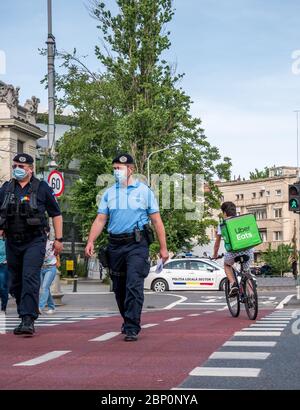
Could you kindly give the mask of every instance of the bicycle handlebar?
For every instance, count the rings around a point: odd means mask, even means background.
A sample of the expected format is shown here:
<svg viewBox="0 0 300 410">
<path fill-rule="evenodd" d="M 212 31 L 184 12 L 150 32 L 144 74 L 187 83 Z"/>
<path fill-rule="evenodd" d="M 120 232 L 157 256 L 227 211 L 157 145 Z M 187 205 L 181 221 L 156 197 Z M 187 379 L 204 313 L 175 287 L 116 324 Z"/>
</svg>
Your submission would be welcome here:
<svg viewBox="0 0 300 410">
<path fill-rule="evenodd" d="M 220 254 L 222 255 L 218 255 L 217 258 L 209 257 L 210 260 L 215 260 L 222 259 L 224 256 L 224 254 Z"/>
</svg>

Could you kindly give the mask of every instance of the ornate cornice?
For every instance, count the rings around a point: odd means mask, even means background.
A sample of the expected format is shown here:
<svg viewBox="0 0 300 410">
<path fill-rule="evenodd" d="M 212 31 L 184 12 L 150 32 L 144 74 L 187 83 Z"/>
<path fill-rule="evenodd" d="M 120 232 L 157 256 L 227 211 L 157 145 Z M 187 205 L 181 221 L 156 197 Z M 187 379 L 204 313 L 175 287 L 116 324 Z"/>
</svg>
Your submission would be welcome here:
<svg viewBox="0 0 300 410">
<path fill-rule="evenodd" d="M 43 137 L 47 134 L 46 133 L 36 126 L 33 125 L 14 118 L 10 119 L 0 119 L 0 129 L 1 127 L 8 128 L 12 128 L 31 136 L 33 138 L 38 139 Z"/>
</svg>

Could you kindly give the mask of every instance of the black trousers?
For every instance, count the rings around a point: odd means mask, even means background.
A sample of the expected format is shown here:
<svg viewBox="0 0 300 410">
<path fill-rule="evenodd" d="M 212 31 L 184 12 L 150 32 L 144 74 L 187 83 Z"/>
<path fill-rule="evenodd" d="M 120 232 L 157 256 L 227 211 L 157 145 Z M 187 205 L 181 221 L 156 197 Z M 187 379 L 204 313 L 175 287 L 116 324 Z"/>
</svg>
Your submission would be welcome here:
<svg viewBox="0 0 300 410">
<path fill-rule="evenodd" d="M 133 241 L 124 244 L 120 243 L 110 243 L 108 247 L 108 251 L 113 288 L 120 313 L 124 321 L 124 329 L 126 333 L 133 331 L 138 334 L 141 329 L 140 323 L 142 310 L 144 299 L 144 279 L 148 276 L 150 268 L 149 255 L 149 249 L 147 241 L 144 237 L 141 242 L 137 243 Z"/>
<path fill-rule="evenodd" d="M 44 260 L 46 248 L 46 236 L 44 235 L 32 239 L 31 241 L 21 243 L 12 241 L 8 238 L 6 242 L 7 261 L 10 278 L 10 293 L 16 300 L 17 310 L 20 317 L 28 315 L 37 320 L 39 313 L 39 302 L 40 274 L 41 268 Z"/>
</svg>

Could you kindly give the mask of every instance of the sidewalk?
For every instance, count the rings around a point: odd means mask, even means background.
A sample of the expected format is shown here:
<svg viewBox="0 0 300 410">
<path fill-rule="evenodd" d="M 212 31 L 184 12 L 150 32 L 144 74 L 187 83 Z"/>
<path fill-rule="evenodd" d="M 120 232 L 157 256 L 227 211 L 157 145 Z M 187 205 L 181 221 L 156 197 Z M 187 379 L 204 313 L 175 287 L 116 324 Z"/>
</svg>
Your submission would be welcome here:
<svg viewBox="0 0 300 410">
<path fill-rule="evenodd" d="M 74 294 L 79 293 L 77 294 L 84 293 L 103 293 L 110 292 L 110 285 L 104 284 L 103 284 L 101 280 L 89 279 L 85 279 L 79 278 L 77 284 L 77 292 L 75 293 L 73 291 L 73 283 L 71 283 L 65 284 L 62 280 L 61 285 L 61 290 L 63 294 L 67 294 L 74 293 Z"/>
<path fill-rule="evenodd" d="M 292 278 L 276 277 L 264 277 L 256 276 L 257 283 L 259 291 L 296 291 L 296 280 Z"/>
</svg>

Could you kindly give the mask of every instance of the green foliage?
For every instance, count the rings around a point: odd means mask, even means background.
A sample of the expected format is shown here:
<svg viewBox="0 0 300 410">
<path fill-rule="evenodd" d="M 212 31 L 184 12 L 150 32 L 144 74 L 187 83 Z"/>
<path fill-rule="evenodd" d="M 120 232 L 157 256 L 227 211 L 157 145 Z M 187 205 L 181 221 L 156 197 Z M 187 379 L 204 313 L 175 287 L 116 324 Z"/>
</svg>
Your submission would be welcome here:
<svg viewBox="0 0 300 410">
<path fill-rule="evenodd" d="M 87 233 L 96 214 L 96 195 L 100 189 L 96 187 L 97 175 L 111 173 L 111 160 L 118 153 L 128 151 L 135 157 L 137 173 L 146 173 L 148 155 L 152 152 L 175 144 L 179 147 L 161 152 L 151 157 L 151 174 L 202 174 L 209 188 L 205 196 L 205 211 L 203 219 L 198 221 L 186 221 L 186 209 L 178 210 L 162 210 L 162 216 L 166 227 L 169 248 L 174 251 L 190 245 L 190 238 L 197 237 L 199 243 L 206 242 L 205 228 L 209 225 L 213 209 L 220 207 L 220 192 L 213 182 L 214 178 L 230 180 L 230 158 L 221 159 L 218 149 L 210 145 L 201 126 L 201 119 L 191 117 L 190 110 L 192 101 L 178 85 L 183 75 L 174 73 L 173 68 L 161 56 L 170 47 L 169 34 L 166 29 L 174 14 L 171 0 L 116 0 L 120 11 L 114 16 L 104 3 L 96 0 L 90 12 L 98 22 L 98 27 L 105 44 L 104 47 L 96 46 L 95 51 L 104 73 L 92 73 L 74 53 L 61 55 L 63 59 L 62 68 L 65 72 L 57 78 L 58 91 L 63 93 L 59 107 L 70 106 L 74 113 L 77 127 L 70 130 L 58 144 L 57 149 L 61 166 L 65 168 L 72 159 L 80 159 L 80 178 L 74 185 L 69 196 L 70 208 L 80 222 L 84 235 Z M 153 244 L 151 248 L 153 253 L 157 252 L 158 244 Z"/>
<path fill-rule="evenodd" d="M 272 275 L 281 275 L 286 272 L 290 272 L 291 268 L 290 257 L 293 251 L 293 249 L 290 245 L 286 245 L 282 244 L 278 246 L 277 250 L 272 250 L 270 243 L 269 248 L 262 256 L 264 262 L 272 267 Z"/>
<path fill-rule="evenodd" d="M 58 124 L 68 125 L 72 126 L 76 126 L 77 125 L 77 121 L 76 120 L 73 116 L 69 115 L 66 115 L 56 114 L 55 119 L 55 123 Z M 37 116 L 37 123 L 48 124 L 48 113 L 38 113 Z"/>
<path fill-rule="evenodd" d="M 269 176 L 269 168 L 267 167 L 265 167 L 264 170 L 260 170 L 256 169 L 255 170 L 254 172 L 250 172 L 250 180 L 262 179 L 270 177 Z"/>
</svg>

